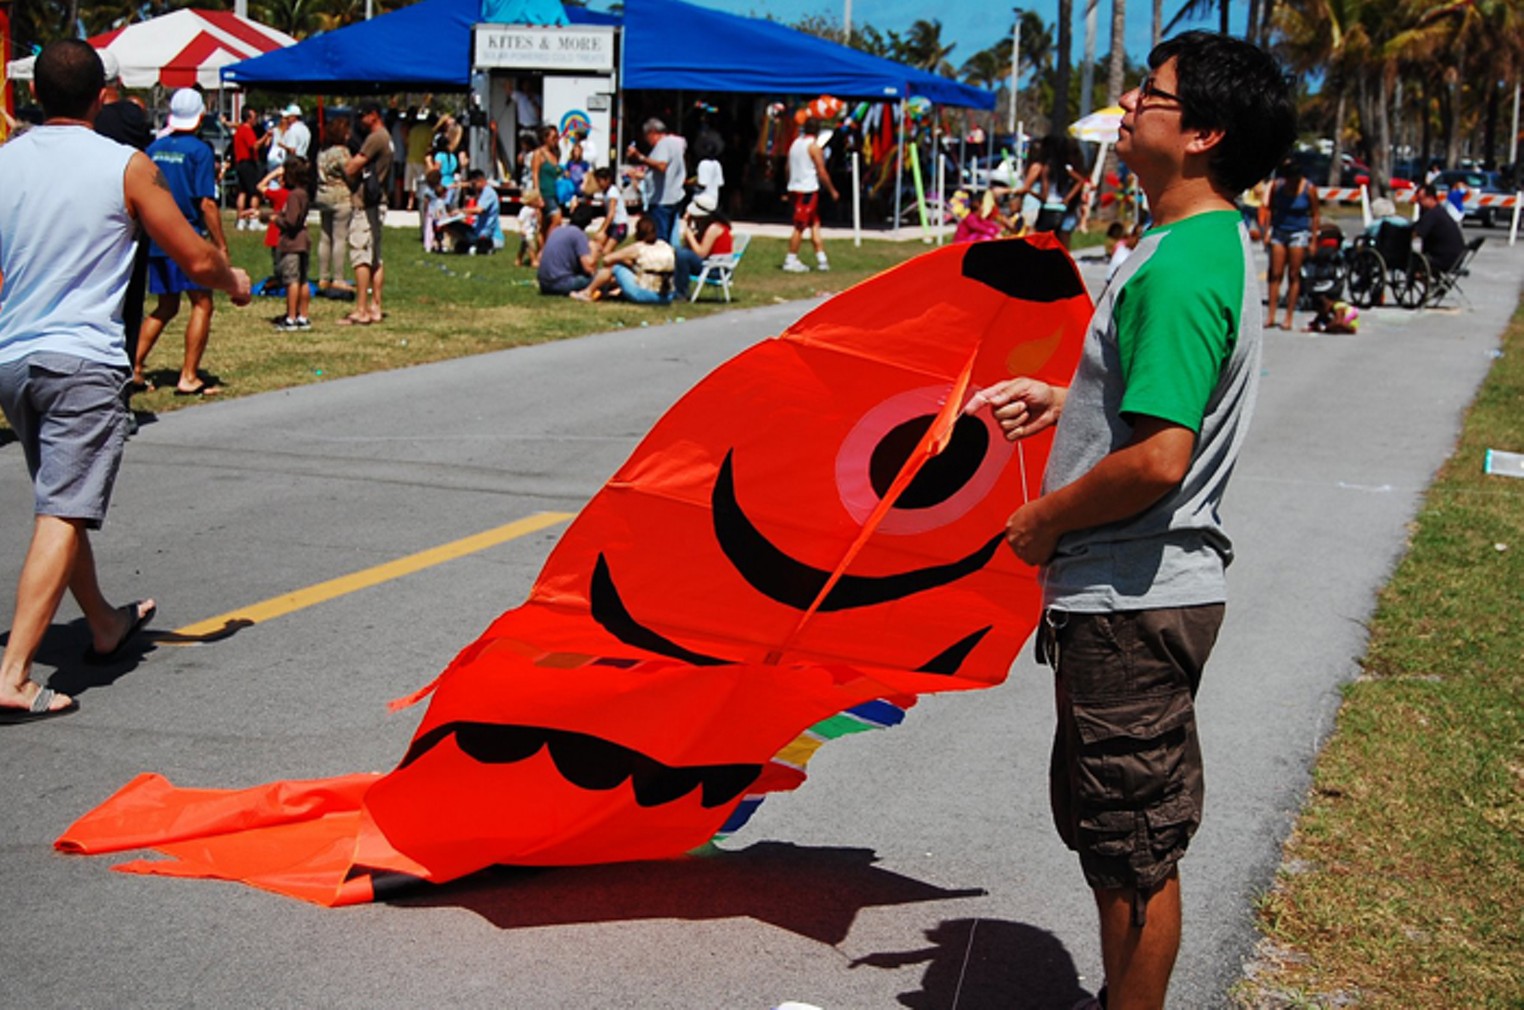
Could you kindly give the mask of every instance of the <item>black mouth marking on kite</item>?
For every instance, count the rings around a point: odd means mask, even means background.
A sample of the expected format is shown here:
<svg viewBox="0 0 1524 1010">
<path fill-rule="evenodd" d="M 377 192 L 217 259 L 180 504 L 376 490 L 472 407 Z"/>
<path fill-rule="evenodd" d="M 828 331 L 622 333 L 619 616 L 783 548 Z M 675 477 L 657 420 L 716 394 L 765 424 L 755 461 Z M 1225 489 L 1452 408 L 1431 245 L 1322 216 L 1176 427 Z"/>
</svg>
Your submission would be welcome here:
<svg viewBox="0 0 1524 1010">
<path fill-rule="evenodd" d="M 593 619 L 623 643 L 699 666 L 725 665 L 731 661 L 689 650 L 636 620 L 625 605 L 613 581 L 606 558 L 601 552 L 596 561 L 589 594 L 590 613 Z"/>
<path fill-rule="evenodd" d="M 595 620 L 618 639 L 626 644 L 700 666 L 728 665 L 735 661 L 718 658 L 695 652 L 661 635 L 638 621 L 627 609 L 612 577 L 606 557 L 601 552 L 595 565 L 590 594 L 591 613 Z M 917 668 L 914 672 L 955 675 L 966 657 L 993 627 L 988 625 L 960 640 Z"/>
<path fill-rule="evenodd" d="M 761 775 L 761 764 L 723 764 L 672 767 L 629 748 L 587 734 L 528 726 L 463 721 L 442 724 L 415 740 L 398 767 L 399 772 L 453 734 L 458 749 L 482 764 L 510 764 L 525 760 L 546 749 L 560 774 L 572 785 L 591 791 L 609 791 L 630 780 L 637 805 L 652 808 L 678 799 L 699 788 L 702 807 L 721 807 L 740 796 Z"/>
<path fill-rule="evenodd" d="M 726 455 L 717 476 L 711 500 L 714 528 L 719 545 L 741 576 L 760 593 L 793 609 L 806 610 L 816 599 L 830 578 L 830 572 L 798 561 L 769 541 L 746 515 L 736 497 L 732 460 L 733 450 Z M 843 575 L 823 599 L 818 610 L 828 612 L 876 605 L 949 584 L 977 571 L 990 561 L 1005 535 L 997 534 L 978 550 L 953 562 L 882 576 Z"/>
<path fill-rule="evenodd" d="M 986 285 L 1013 298 L 1040 303 L 1048 303 L 1062 301 L 1085 293 L 1084 285 L 1067 255 L 1059 249 L 1040 249 L 1023 240 L 1015 239 L 1007 241 L 975 243 L 967 247 L 962 266 L 963 276 Z"/>
</svg>

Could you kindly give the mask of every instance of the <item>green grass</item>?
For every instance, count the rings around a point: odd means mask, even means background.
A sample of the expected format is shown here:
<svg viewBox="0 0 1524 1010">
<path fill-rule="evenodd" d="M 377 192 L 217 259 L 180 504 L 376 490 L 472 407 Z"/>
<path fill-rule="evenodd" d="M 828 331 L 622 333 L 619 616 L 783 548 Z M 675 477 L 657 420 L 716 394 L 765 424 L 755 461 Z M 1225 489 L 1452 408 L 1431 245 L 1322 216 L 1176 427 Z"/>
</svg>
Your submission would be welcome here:
<svg viewBox="0 0 1524 1010">
<path fill-rule="evenodd" d="M 1486 448 L 1524 449 L 1524 310 L 1521 306 L 1505 336 L 1504 349 L 1469 412 L 1460 444 L 1433 484 L 1413 529 L 1409 552 L 1380 596 L 1362 676 L 1347 689 L 1335 732 L 1318 761 L 1312 794 L 1285 849 L 1287 868 L 1261 904 L 1261 926 L 1278 954 L 1240 993 L 1245 1006 L 1338 1006 L 1353 998 L 1361 1008 L 1415 1010 L 1465 1008 L 1524 1008 L 1524 619 L 1524 481 L 1482 473 Z"/>
</svg>

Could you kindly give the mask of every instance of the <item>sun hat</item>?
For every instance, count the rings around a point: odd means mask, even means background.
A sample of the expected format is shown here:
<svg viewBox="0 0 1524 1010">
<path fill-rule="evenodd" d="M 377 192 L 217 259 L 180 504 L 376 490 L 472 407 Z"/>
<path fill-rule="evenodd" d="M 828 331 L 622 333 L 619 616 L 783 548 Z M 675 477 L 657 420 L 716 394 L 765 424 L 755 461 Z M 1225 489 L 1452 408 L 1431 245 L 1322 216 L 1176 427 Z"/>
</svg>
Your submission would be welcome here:
<svg viewBox="0 0 1524 1010">
<path fill-rule="evenodd" d="M 175 91 L 170 102 L 170 108 L 167 124 L 172 131 L 194 131 L 199 125 L 205 110 L 204 102 L 200 93 L 190 88 L 182 88 Z"/>
<path fill-rule="evenodd" d="M 702 192 L 695 196 L 691 203 L 693 210 L 705 216 L 714 214 L 718 207 L 718 196 L 712 192 Z"/>
</svg>

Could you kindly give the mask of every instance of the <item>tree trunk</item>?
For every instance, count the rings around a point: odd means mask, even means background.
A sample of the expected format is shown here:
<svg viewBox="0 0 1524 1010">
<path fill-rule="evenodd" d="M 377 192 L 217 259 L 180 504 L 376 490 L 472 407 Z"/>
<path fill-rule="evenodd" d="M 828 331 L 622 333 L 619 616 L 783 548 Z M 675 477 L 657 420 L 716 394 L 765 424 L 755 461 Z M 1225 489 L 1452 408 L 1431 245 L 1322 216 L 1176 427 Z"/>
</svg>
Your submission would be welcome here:
<svg viewBox="0 0 1524 1010">
<path fill-rule="evenodd" d="M 1085 15 L 1085 31 L 1081 80 L 1080 106 L 1077 111 L 1080 116 L 1086 115 L 1095 108 L 1093 95 L 1097 37 L 1099 0 L 1086 0 Z"/>
<path fill-rule="evenodd" d="M 1220 0 L 1220 26 L 1219 30 L 1221 34 L 1225 35 L 1229 34 L 1229 24 L 1230 0 Z"/>
<path fill-rule="evenodd" d="M 1261 4 L 1259 0 L 1250 0 L 1245 36 L 1246 40 L 1252 44 L 1258 44 L 1260 13 Z"/>
<path fill-rule="evenodd" d="M 1396 67 L 1394 63 L 1383 68 L 1376 113 L 1377 137 L 1370 164 L 1372 169 L 1371 192 L 1381 195 L 1389 195 L 1392 165 L 1390 111 L 1391 101 L 1396 74 Z"/>
<path fill-rule="evenodd" d="M 1460 83 L 1463 78 L 1460 58 L 1458 53 L 1458 65 L 1454 68 L 1447 69 L 1445 73 L 1446 114 L 1444 122 L 1445 136 L 1445 155 L 1446 167 L 1453 169 L 1459 167 L 1460 147 L 1460 122 L 1461 116 L 1460 97 Z"/>
<path fill-rule="evenodd" d="M 1341 81 L 1337 94 L 1332 132 L 1331 168 L 1330 173 L 1335 174 L 1342 165 L 1343 147 L 1343 125 L 1347 109 L 1347 97 Z"/>
<path fill-rule="evenodd" d="M 1156 46 L 1160 43 L 1162 36 L 1163 12 L 1163 0 L 1153 0 L 1152 9 L 1151 34 L 1151 48 Z"/>
<path fill-rule="evenodd" d="M 1483 154 L 1484 168 L 1491 170 L 1497 168 L 1497 143 L 1498 123 L 1500 112 L 1502 83 L 1493 82 L 1489 87 L 1485 109 Z"/>
<path fill-rule="evenodd" d="M 1107 86 L 1107 106 L 1117 106 L 1123 90 L 1125 64 L 1125 40 L 1126 0 L 1112 0 L 1112 9 L 1110 51 Z"/>
<path fill-rule="evenodd" d="M 1073 0 L 1059 0 L 1058 11 L 1058 35 L 1055 76 L 1055 90 L 1052 115 L 1048 132 L 1052 134 L 1061 133 L 1070 121 L 1068 92 L 1071 71 L 1072 49 L 1072 28 Z"/>
</svg>

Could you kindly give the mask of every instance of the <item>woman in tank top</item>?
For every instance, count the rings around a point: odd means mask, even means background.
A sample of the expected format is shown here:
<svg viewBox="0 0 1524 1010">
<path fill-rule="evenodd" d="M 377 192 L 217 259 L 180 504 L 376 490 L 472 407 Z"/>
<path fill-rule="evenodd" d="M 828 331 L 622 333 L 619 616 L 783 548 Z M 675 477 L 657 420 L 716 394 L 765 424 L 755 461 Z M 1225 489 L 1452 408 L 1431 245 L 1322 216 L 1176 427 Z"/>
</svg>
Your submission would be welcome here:
<svg viewBox="0 0 1524 1010">
<path fill-rule="evenodd" d="M 1287 300 L 1284 329 L 1294 329 L 1294 313 L 1300 294 L 1302 265 L 1320 224 L 1320 212 L 1316 190 L 1304 176 L 1301 166 L 1295 159 L 1288 157 L 1279 168 L 1268 195 L 1270 211 L 1270 265 L 1267 279 L 1268 301 L 1266 329 L 1275 329 L 1282 275 L 1287 275 Z"/>
<path fill-rule="evenodd" d="M 560 162 L 559 131 L 554 125 L 547 125 L 541 129 L 541 146 L 536 149 L 531 159 L 531 175 L 544 202 L 542 217 L 542 240 L 547 237 L 553 229 L 561 223 L 562 213 L 557 196 L 557 183 L 562 173 Z"/>
</svg>

